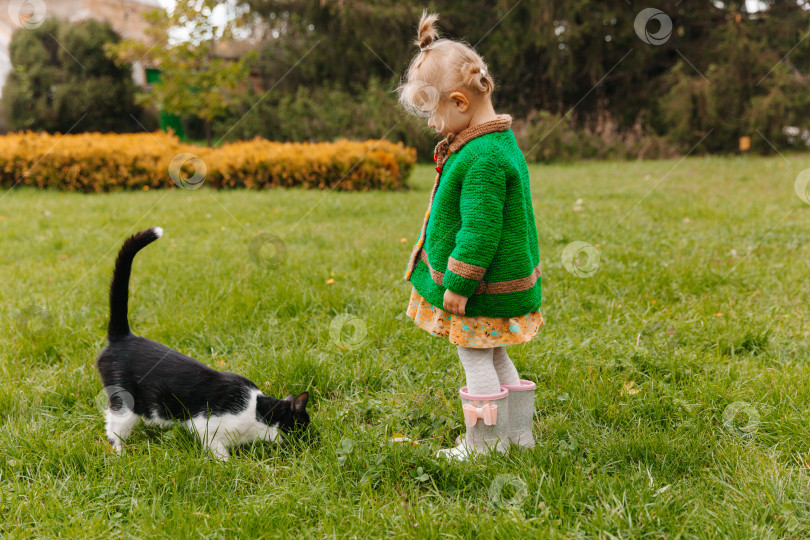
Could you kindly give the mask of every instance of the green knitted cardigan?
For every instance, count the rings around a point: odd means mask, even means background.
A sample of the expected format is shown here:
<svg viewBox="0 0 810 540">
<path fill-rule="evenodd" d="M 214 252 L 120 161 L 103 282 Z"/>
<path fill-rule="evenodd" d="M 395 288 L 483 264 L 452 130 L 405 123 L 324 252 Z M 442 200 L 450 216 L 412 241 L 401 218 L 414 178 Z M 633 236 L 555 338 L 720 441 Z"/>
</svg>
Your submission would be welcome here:
<svg viewBox="0 0 810 540">
<path fill-rule="evenodd" d="M 511 116 L 499 115 L 496 120 L 480 124 L 449 137 L 437 145 L 435 155 L 438 171 L 421 231 L 413 249 L 404 278 L 411 281 L 416 290 L 432 305 L 442 307 L 445 289 L 469 298 L 465 310 L 466 316 L 510 317 L 523 315 L 538 309 L 541 303 L 541 284 L 538 239 L 532 206 L 528 168 L 511 130 Z"/>
</svg>

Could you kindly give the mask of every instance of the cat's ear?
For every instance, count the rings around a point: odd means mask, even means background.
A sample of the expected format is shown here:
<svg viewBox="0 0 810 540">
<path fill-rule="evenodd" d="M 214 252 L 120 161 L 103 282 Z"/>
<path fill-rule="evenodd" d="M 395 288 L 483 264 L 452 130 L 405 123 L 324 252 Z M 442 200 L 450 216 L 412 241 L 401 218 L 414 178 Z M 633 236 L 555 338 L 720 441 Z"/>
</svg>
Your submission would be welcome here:
<svg viewBox="0 0 810 540">
<path fill-rule="evenodd" d="M 305 411 L 308 399 L 308 392 L 303 392 L 296 397 L 293 402 L 292 406 L 292 410 L 297 413 Z"/>
<path fill-rule="evenodd" d="M 292 394 L 290 394 L 283 398 L 283 401 L 287 401 L 291 402 L 293 401 L 295 396 Z"/>
</svg>

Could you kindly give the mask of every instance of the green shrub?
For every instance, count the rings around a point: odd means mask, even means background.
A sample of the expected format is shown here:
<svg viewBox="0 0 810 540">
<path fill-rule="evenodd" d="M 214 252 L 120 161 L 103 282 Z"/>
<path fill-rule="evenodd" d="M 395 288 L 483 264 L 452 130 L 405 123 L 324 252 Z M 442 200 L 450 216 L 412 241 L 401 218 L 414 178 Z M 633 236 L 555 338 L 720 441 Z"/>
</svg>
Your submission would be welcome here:
<svg viewBox="0 0 810 540">
<path fill-rule="evenodd" d="M 251 89 L 242 94 L 224 117 L 214 123 L 215 140 L 221 138 L 231 141 L 249 139 L 257 135 L 272 141 L 307 141 L 312 142 L 333 141 L 345 138 L 356 140 L 385 138 L 417 149 L 420 160 L 427 161 L 432 160 L 433 150 L 438 138 L 427 126 L 425 120 L 408 115 L 397 104 L 395 93 L 387 89 L 378 80 L 373 79 L 364 91 L 356 94 L 326 85 L 314 88 L 300 87 L 296 92 L 276 96 L 272 92 L 264 97 Z"/>
<path fill-rule="evenodd" d="M 544 163 L 569 162 L 586 159 L 653 159 L 669 157 L 677 155 L 677 148 L 665 139 L 651 134 L 645 135 L 629 132 L 620 135 L 615 133 L 607 137 L 601 137 L 586 130 L 576 128 L 570 116 L 560 116 L 542 110 L 530 119 L 524 132 L 518 138 L 526 157 L 527 161 Z"/>
</svg>

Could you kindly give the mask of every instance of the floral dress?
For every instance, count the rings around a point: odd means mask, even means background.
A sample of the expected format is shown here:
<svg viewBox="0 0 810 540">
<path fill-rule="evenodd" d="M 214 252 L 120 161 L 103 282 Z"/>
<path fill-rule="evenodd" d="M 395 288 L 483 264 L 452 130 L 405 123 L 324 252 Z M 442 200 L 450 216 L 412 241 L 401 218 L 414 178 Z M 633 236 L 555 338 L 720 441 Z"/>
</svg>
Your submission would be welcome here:
<svg viewBox="0 0 810 540">
<path fill-rule="evenodd" d="M 451 343 L 470 348 L 490 348 L 524 343 L 531 340 L 545 323 L 541 313 L 536 310 L 524 315 L 513 317 L 495 317 L 477 316 L 473 317 L 450 314 L 442 309 L 432 305 L 413 288 L 407 312 L 417 326 L 439 337 L 448 337 Z"/>
</svg>

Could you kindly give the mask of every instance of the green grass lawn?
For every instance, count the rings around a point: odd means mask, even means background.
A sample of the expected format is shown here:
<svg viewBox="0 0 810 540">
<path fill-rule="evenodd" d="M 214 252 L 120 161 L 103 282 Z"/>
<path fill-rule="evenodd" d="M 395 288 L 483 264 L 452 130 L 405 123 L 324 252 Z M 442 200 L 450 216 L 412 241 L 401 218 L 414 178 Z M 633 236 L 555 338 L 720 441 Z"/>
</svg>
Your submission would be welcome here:
<svg viewBox="0 0 810 540">
<path fill-rule="evenodd" d="M 0 536 L 178 537 L 321 536 L 612 537 L 807 537 L 810 533 L 810 291 L 810 206 L 794 195 L 793 180 L 810 163 L 810 154 L 776 158 L 692 158 L 676 161 L 534 166 L 531 171 L 543 270 L 545 326 L 532 343 L 509 348 L 522 377 L 536 381 L 536 449 L 452 464 L 434 457 L 462 431 L 458 394 L 464 376 L 453 346 L 416 328 L 404 314 L 411 286 L 401 276 L 425 210 L 433 175 L 432 167 L 418 166 L 408 193 L 350 193 L 291 190 L 217 192 L 206 189 L 88 195 L 16 190 L 0 195 Z M 122 457 L 112 454 L 105 440 L 94 361 L 105 341 L 108 285 L 115 253 L 127 234 L 157 224 L 166 234 L 135 259 L 129 315 L 133 330 L 218 368 L 244 374 L 273 395 L 310 390 L 313 436 L 283 447 L 261 443 L 235 449 L 229 463 L 216 462 L 185 430 L 137 427 Z M 563 268 L 563 248 L 576 240 L 598 246 L 598 271 L 580 278 Z M 269 245 L 258 259 L 249 247 L 259 232 L 278 236 L 285 245 L 284 262 L 276 266 Z M 421 441 L 415 446 L 387 442 L 396 432 Z M 355 318 L 339 333 L 343 313 Z"/>
</svg>

